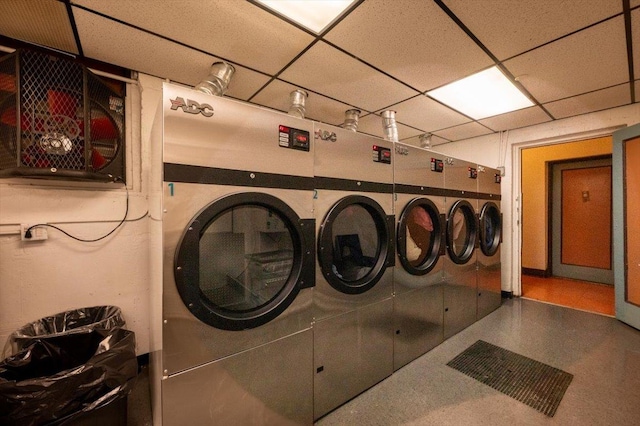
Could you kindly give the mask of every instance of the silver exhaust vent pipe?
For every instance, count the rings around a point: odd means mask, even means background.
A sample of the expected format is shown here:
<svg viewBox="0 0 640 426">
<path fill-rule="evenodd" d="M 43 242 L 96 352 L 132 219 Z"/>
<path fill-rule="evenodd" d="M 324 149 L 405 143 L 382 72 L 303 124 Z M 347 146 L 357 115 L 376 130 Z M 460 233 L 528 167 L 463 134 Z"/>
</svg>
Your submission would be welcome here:
<svg viewBox="0 0 640 426">
<path fill-rule="evenodd" d="M 308 95 L 306 91 L 300 89 L 296 89 L 290 93 L 290 105 L 289 109 L 288 114 L 299 118 L 305 118 L 306 111 L 305 106 Z"/>
<path fill-rule="evenodd" d="M 357 109 L 350 109 L 345 112 L 345 120 L 342 126 L 344 129 L 356 132 L 358 127 L 358 122 L 361 111 Z"/>
<path fill-rule="evenodd" d="M 227 89 L 230 81 L 235 72 L 235 68 L 232 65 L 225 62 L 214 62 L 211 67 L 209 75 L 194 87 L 195 89 L 204 93 L 217 96 L 223 96 Z"/>
<path fill-rule="evenodd" d="M 432 138 L 432 134 L 428 133 L 424 133 L 426 134 L 422 134 L 419 138 L 420 147 L 422 148 L 429 149 L 431 148 Z"/>
<path fill-rule="evenodd" d="M 395 116 L 395 111 L 391 110 L 387 110 L 382 112 L 381 117 L 382 117 L 382 121 L 384 136 L 385 139 L 392 142 L 398 142 L 398 131 Z"/>
</svg>

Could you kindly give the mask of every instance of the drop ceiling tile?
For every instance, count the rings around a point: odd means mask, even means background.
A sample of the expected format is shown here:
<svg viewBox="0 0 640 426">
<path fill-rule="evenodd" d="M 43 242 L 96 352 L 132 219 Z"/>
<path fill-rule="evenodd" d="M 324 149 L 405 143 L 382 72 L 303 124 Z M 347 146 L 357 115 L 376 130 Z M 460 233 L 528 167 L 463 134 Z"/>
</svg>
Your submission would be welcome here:
<svg viewBox="0 0 640 426">
<path fill-rule="evenodd" d="M 491 59 L 432 1 L 399 0 L 367 0 L 330 31 L 324 38 L 359 58 L 381 69 L 422 92 L 464 77 L 493 64 Z"/>
<path fill-rule="evenodd" d="M 629 78 L 628 74 L 624 20 L 620 16 L 527 53 L 505 62 L 504 65 L 539 102 L 544 103 L 588 92 L 622 83 Z"/>
<path fill-rule="evenodd" d="M 208 75 L 210 66 L 217 58 L 118 23 L 113 21 L 100 18 L 93 14 L 80 9 L 74 8 L 75 19 L 85 55 L 88 57 L 185 84 L 194 86 Z M 236 70 L 226 95 L 236 98 L 246 100 L 268 81 L 269 77 L 239 66 L 235 66 Z M 131 40 L 135 40 L 137 45 L 144 46 L 144 49 L 131 49 Z M 163 52 L 162 56 L 156 53 Z"/>
<path fill-rule="evenodd" d="M 64 3 L 53 0 L 27 1 L 20 0 L 1 0 L 0 5 L 0 33 L 5 36 L 35 44 L 49 47 L 74 54 L 78 53 L 73 32 Z"/>
<path fill-rule="evenodd" d="M 471 122 L 458 126 L 447 129 L 434 132 L 435 135 L 440 137 L 451 141 L 455 141 L 462 140 L 470 138 L 487 134 L 494 133 L 490 130 L 476 122 Z"/>
<path fill-rule="evenodd" d="M 279 71 L 313 40 L 312 36 L 252 4 L 245 1 L 211 0 L 204 2 L 200 0 L 162 1 L 153 0 L 119 1 L 87 0 L 74 0 L 75 3 L 141 28 L 197 48 L 211 54 L 239 64 L 272 74 Z"/>
<path fill-rule="evenodd" d="M 423 130 L 429 132 L 450 127 L 467 122 L 472 120 L 458 113 L 423 95 L 420 95 L 416 97 L 400 103 L 391 107 L 396 113 L 396 119 L 400 122 Z"/>
<path fill-rule="evenodd" d="M 545 104 L 544 107 L 556 118 L 563 118 L 616 107 L 627 104 L 631 101 L 629 83 L 620 85 L 574 97 Z"/>
<path fill-rule="evenodd" d="M 349 105 L 330 99 L 318 94 L 313 93 L 309 93 L 305 106 L 307 118 L 335 125 L 338 125 L 344 122 L 344 112 L 349 109 L 354 108 Z M 290 93 L 299 88 L 288 83 L 278 80 L 274 80 L 250 101 L 255 103 L 285 112 L 287 112 L 290 105 L 289 97 Z"/>
<path fill-rule="evenodd" d="M 462 0 L 444 0 L 444 2 L 470 30 L 498 59 L 503 60 L 538 46 L 622 12 L 622 0 L 537 1 L 515 1 L 493 0 L 474 1 Z"/>
<path fill-rule="evenodd" d="M 401 142 L 411 145 L 415 146 L 420 147 L 420 135 L 416 136 L 415 136 L 401 140 Z M 450 142 L 449 140 L 439 137 L 435 135 L 432 135 L 431 146 L 431 148 L 435 147 L 435 146 Z"/>
<path fill-rule="evenodd" d="M 368 66 L 348 55 L 320 41 L 311 48 L 280 75 L 281 79 L 302 87 L 369 111 L 374 111 L 416 95 L 417 92 Z"/>
<path fill-rule="evenodd" d="M 378 115 L 374 114 L 370 114 L 360 118 L 358 128 L 358 132 L 370 134 L 384 139 L 384 134 L 382 126 L 382 118 Z M 424 133 L 423 131 L 417 130 L 397 122 L 399 140 L 419 135 Z"/>
<path fill-rule="evenodd" d="M 495 131 L 500 131 L 528 126 L 550 121 L 553 120 L 540 107 L 536 106 L 508 113 L 507 113 L 481 120 L 479 122 Z"/>
</svg>

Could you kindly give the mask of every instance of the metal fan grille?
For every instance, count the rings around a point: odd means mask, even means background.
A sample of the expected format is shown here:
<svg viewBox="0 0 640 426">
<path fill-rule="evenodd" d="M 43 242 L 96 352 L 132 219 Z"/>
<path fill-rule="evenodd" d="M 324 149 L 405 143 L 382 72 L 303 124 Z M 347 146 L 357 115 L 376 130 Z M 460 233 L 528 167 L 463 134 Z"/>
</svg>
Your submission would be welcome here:
<svg viewBox="0 0 640 426">
<path fill-rule="evenodd" d="M 42 54 L 26 51 L 22 57 L 21 76 L 21 108 L 20 112 L 21 132 L 21 160 L 23 165 L 33 167 L 78 170 L 85 170 L 83 71 L 81 66 L 73 62 Z"/>
<path fill-rule="evenodd" d="M 0 177 L 53 177 L 73 179 L 87 179 L 110 180 L 115 177 L 124 177 L 124 99 L 122 95 L 122 85 L 114 90 L 109 84 L 89 71 L 86 67 L 72 60 L 29 50 L 19 50 L 14 54 L 8 55 L 0 60 Z"/>
</svg>

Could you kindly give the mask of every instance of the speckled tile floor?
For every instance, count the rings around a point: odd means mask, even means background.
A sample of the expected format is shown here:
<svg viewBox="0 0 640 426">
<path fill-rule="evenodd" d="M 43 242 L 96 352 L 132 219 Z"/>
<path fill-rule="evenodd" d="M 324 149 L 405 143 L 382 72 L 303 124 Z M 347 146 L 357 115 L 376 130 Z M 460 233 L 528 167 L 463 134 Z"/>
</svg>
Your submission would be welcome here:
<svg viewBox="0 0 640 426">
<path fill-rule="evenodd" d="M 540 425 L 636 425 L 640 416 L 640 332 L 612 318 L 529 300 L 515 299 L 505 302 L 501 308 L 448 340 L 398 371 L 390 377 L 319 420 L 317 426 L 346 425 Z M 574 376 L 554 417 L 549 417 L 447 366 L 446 363 L 479 339 L 569 372 Z"/>
<path fill-rule="evenodd" d="M 640 332 L 610 317 L 524 299 L 513 299 L 505 302 L 502 307 L 401 369 L 388 378 L 317 421 L 316 426 L 349 425 L 489 425 L 493 426 L 508 425 L 636 425 L 640 416 Z M 563 370 L 574 376 L 553 418 L 549 417 L 447 366 L 449 361 L 478 340 L 482 340 Z M 138 382 L 128 401 L 128 426 L 151 426 L 147 370 L 143 369 Z"/>
</svg>

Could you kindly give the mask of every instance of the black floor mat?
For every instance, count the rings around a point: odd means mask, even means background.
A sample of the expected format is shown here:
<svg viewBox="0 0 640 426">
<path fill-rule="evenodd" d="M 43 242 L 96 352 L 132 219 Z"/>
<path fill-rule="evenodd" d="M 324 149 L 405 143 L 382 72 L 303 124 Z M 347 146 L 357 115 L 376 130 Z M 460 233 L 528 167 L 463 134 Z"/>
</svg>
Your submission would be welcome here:
<svg viewBox="0 0 640 426">
<path fill-rule="evenodd" d="M 553 417 L 574 375 L 483 341 L 479 340 L 450 361 L 447 365 L 511 397 L 532 407 L 549 417 Z"/>
</svg>

